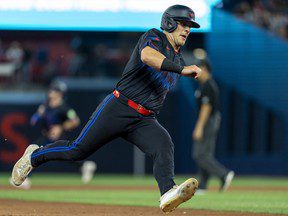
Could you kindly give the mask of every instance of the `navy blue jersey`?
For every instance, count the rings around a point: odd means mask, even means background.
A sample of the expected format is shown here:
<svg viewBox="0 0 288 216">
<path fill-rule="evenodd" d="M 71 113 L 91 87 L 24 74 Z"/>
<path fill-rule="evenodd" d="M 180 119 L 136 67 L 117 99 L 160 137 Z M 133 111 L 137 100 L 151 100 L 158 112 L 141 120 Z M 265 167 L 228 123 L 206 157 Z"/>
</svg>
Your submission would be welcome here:
<svg viewBox="0 0 288 216">
<path fill-rule="evenodd" d="M 137 44 L 125 68 L 121 79 L 117 85 L 117 89 L 124 95 L 135 102 L 140 104 L 145 107 L 158 113 L 163 104 L 163 103 L 168 92 L 176 83 L 180 76 L 181 75 L 173 72 L 165 71 L 158 71 L 151 67 L 145 64 L 141 60 L 141 51 L 147 46 L 148 46 L 158 51 L 175 63 L 183 66 L 185 65 L 184 61 L 180 52 L 175 52 L 172 46 L 167 39 L 164 33 L 156 29 L 151 29 L 142 35 Z"/>
<path fill-rule="evenodd" d="M 76 112 L 74 110 L 64 103 L 58 107 L 52 108 L 46 105 L 44 114 L 42 117 L 42 121 L 44 129 L 49 130 L 50 127 L 54 125 L 62 125 L 66 120 L 76 118 L 77 116 Z"/>
</svg>

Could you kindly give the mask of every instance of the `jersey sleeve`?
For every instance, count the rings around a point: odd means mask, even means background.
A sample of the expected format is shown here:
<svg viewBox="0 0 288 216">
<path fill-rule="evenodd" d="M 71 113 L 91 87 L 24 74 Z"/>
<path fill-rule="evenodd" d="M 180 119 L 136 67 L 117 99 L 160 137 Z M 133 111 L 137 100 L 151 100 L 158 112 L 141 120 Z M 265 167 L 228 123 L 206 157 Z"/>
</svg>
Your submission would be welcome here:
<svg viewBox="0 0 288 216">
<path fill-rule="evenodd" d="M 78 118 L 76 111 L 74 109 L 70 108 L 67 112 L 67 119 L 71 119 L 70 120 Z"/>
<path fill-rule="evenodd" d="M 213 93 L 211 88 L 208 87 L 210 86 L 205 86 L 205 88 L 203 88 L 201 96 L 201 104 L 211 104 L 212 102 Z"/>
<path fill-rule="evenodd" d="M 63 108 L 62 113 L 62 117 L 64 121 L 68 120 L 72 120 L 78 118 L 76 111 L 70 107 L 67 106 Z"/>
<path fill-rule="evenodd" d="M 161 52 L 162 42 L 163 44 L 161 37 L 151 30 L 145 34 L 140 43 L 139 49 L 139 53 L 147 46 L 148 46 L 160 52 Z"/>
</svg>

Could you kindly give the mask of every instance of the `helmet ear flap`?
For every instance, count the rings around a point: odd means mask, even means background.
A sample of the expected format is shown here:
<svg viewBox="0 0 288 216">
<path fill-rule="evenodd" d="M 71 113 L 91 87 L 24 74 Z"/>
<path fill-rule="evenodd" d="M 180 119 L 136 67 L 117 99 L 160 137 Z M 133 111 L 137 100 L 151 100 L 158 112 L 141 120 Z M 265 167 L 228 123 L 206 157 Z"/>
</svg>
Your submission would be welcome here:
<svg viewBox="0 0 288 216">
<path fill-rule="evenodd" d="M 170 33 L 174 31 L 177 27 L 177 22 L 171 18 L 168 14 L 163 14 L 161 26 L 162 29 Z"/>
</svg>

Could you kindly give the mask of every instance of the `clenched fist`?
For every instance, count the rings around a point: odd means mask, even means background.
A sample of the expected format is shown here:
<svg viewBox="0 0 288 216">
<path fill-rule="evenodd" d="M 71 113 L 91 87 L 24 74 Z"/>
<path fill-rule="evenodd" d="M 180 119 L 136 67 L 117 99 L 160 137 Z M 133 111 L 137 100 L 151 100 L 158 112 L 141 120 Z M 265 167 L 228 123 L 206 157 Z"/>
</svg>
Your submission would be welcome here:
<svg viewBox="0 0 288 216">
<path fill-rule="evenodd" d="M 201 69 L 195 65 L 191 65 L 189 66 L 185 66 L 182 71 L 181 73 L 183 76 L 194 77 L 196 80 L 201 74 Z"/>
</svg>

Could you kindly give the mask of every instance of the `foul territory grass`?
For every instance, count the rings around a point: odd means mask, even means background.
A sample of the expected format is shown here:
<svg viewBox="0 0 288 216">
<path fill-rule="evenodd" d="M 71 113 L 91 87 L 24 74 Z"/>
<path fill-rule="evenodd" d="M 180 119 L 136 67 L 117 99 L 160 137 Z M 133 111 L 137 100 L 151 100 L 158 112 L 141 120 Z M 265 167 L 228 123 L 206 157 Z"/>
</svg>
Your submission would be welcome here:
<svg viewBox="0 0 288 216">
<path fill-rule="evenodd" d="M 228 211 L 237 211 L 248 212 L 288 214 L 288 194 L 287 187 L 288 178 L 251 177 L 236 177 L 233 182 L 232 187 L 240 186 L 245 188 L 245 190 L 232 190 L 225 193 L 219 193 L 216 191 L 210 191 L 204 196 L 197 195 L 191 200 L 181 206 L 186 208 Z M 91 190 L 64 190 L 58 189 L 56 190 L 2 190 L 0 194 L 0 198 L 7 199 L 16 199 L 42 201 L 63 202 L 71 202 L 95 204 L 118 205 L 153 206 L 158 206 L 159 194 L 157 190 Z M 89 185 L 122 186 L 156 186 L 155 180 L 150 176 L 141 178 L 137 177 L 116 175 L 97 175 Z M 72 186 L 82 185 L 81 180 L 79 175 L 34 174 L 32 180 L 33 185 L 67 185 Z M 8 185 L 8 175 L 1 174 L 0 177 L 0 185 Z M 175 179 L 178 184 L 183 181 L 188 177 L 179 177 Z M 269 188 L 269 191 L 251 190 L 255 187 L 260 188 Z M 218 186 L 218 182 L 214 178 L 210 185 L 216 187 Z M 284 190 L 279 190 L 280 186 Z"/>
</svg>

